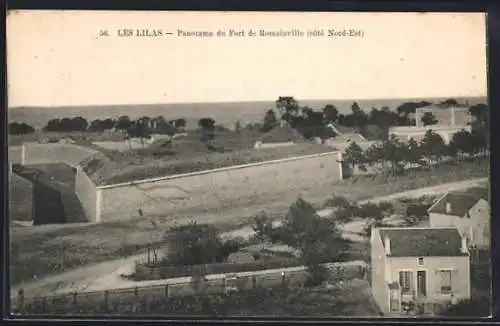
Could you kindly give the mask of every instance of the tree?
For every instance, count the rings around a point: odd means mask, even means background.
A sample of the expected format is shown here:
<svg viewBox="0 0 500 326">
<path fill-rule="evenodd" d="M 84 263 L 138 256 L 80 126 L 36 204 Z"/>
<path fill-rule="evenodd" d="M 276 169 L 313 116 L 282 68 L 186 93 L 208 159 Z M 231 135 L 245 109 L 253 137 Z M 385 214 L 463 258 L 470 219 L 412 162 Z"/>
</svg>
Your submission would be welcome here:
<svg viewBox="0 0 500 326">
<path fill-rule="evenodd" d="M 300 197 L 292 204 L 288 211 L 283 222 L 283 226 L 284 232 L 287 236 L 284 243 L 296 249 L 300 249 L 305 240 L 307 236 L 307 229 L 311 220 L 317 217 L 314 207 Z"/>
<path fill-rule="evenodd" d="M 327 131 L 328 129 L 324 123 L 323 114 L 322 112 L 316 111 L 308 107 L 304 107 L 302 111 L 303 113 L 302 115 L 294 118 L 292 122 L 292 126 L 296 129 L 307 139 L 314 137 L 319 137 L 323 139 L 328 136 Z"/>
<path fill-rule="evenodd" d="M 445 149 L 445 144 L 443 138 L 439 135 L 431 130 L 428 130 L 425 135 L 421 142 L 420 147 L 424 156 L 431 161 L 435 162 L 439 162 L 442 158 L 443 153 Z"/>
<path fill-rule="evenodd" d="M 238 121 L 236 121 L 235 125 L 235 129 L 234 127 L 236 133 L 240 133 L 242 129 L 241 123 L 238 119 Z"/>
<path fill-rule="evenodd" d="M 283 226 L 284 232 L 288 235 L 284 238 L 285 243 L 301 252 L 301 258 L 312 273 L 314 278 L 322 278 L 323 271 L 320 265 L 327 261 L 334 261 L 340 258 L 345 251 L 347 244 L 341 237 L 340 232 L 334 223 L 334 219 L 328 219 L 322 218 L 316 214 L 314 207 L 309 203 L 299 197 L 296 202 L 292 204 L 283 222 Z"/>
<path fill-rule="evenodd" d="M 327 122 L 336 122 L 338 118 L 339 112 L 337 108 L 333 105 L 329 104 L 323 108 L 323 117 L 326 123 Z"/>
<path fill-rule="evenodd" d="M 404 120 L 407 120 L 408 116 L 411 114 L 415 113 L 417 108 L 428 106 L 432 104 L 431 102 L 425 101 L 421 101 L 419 102 L 405 102 L 400 105 L 396 108 L 396 111 L 399 117 L 400 117 Z"/>
<path fill-rule="evenodd" d="M 438 121 L 432 112 L 425 112 L 421 119 L 421 120 L 424 125 L 424 126 L 433 125 L 437 124 L 438 122 Z"/>
<path fill-rule="evenodd" d="M 206 145 L 210 145 L 215 136 L 215 120 L 211 118 L 202 118 L 198 120 L 198 127 L 200 128 L 201 134 L 200 138 L 202 142 L 206 144 Z"/>
<path fill-rule="evenodd" d="M 455 99 L 449 98 L 451 99 L 447 99 L 440 102 L 439 105 L 440 106 L 444 108 L 447 108 L 453 106 L 458 106 L 460 105 L 456 99 Z"/>
<path fill-rule="evenodd" d="M 385 159 L 385 152 L 384 143 L 382 142 L 377 142 L 373 144 L 365 151 L 365 162 L 371 166 L 378 166 L 381 162 L 384 167 L 386 162 Z"/>
<path fill-rule="evenodd" d="M 14 123 L 9 123 L 8 127 L 8 131 L 10 135 L 18 135 L 27 134 L 35 132 L 35 129 L 31 126 L 25 123 L 21 123 L 13 122 Z"/>
<path fill-rule="evenodd" d="M 115 124 L 115 127 L 116 129 L 125 131 L 133 125 L 133 121 L 130 120 L 129 116 L 125 115 L 121 115 L 117 120 Z"/>
<path fill-rule="evenodd" d="M 365 155 L 363 151 L 360 146 L 355 143 L 357 142 L 351 142 L 349 146 L 347 147 L 343 156 L 343 160 L 349 167 L 353 169 L 357 166 L 360 170 L 365 171 L 366 169 L 365 165 L 366 159 Z"/>
<path fill-rule="evenodd" d="M 61 119 L 56 118 L 48 121 L 45 127 L 43 127 L 43 131 L 48 131 L 46 132 L 55 131 L 59 131 L 58 128 L 59 128 L 60 120 Z"/>
<path fill-rule="evenodd" d="M 476 150 L 473 137 L 471 133 L 465 130 L 461 130 L 453 135 L 450 145 L 457 151 L 458 155 L 462 153 L 466 153 L 470 155 L 471 155 L 475 154 Z"/>
<path fill-rule="evenodd" d="M 268 110 L 267 110 L 263 120 L 263 123 L 261 128 L 261 132 L 267 132 L 269 131 L 278 125 L 278 121 L 275 113 L 274 110 L 270 109 Z"/>
<path fill-rule="evenodd" d="M 388 135 L 388 131 L 391 126 L 402 125 L 406 125 L 406 123 L 400 123 L 400 119 L 396 113 L 390 111 L 388 107 L 382 107 L 379 111 L 377 108 L 373 108 L 369 115 L 368 119 L 368 123 L 375 126 L 380 129 L 380 135 L 378 135 L 382 140 L 386 140 Z"/>
<path fill-rule="evenodd" d="M 144 139 L 150 137 L 151 133 L 152 133 L 151 126 L 151 121 L 152 120 L 147 117 L 143 117 L 136 120 L 127 130 L 127 138 L 140 138 L 142 146 L 143 148 L 144 146 Z"/>
<path fill-rule="evenodd" d="M 384 160 L 391 163 L 391 168 L 393 173 L 397 173 L 404 169 L 401 165 L 407 153 L 407 149 L 406 145 L 399 140 L 396 136 L 392 135 L 389 140 L 383 142 Z"/>
<path fill-rule="evenodd" d="M 113 119 L 109 118 L 103 120 L 99 119 L 93 120 L 88 128 L 89 131 L 96 132 L 101 132 L 105 130 L 109 130 L 115 127 L 116 123 Z M 64 120 L 65 119 L 61 120 L 61 124 L 64 124 Z"/>
<path fill-rule="evenodd" d="M 366 114 L 359 106 L 357 102 L 353 102 L 351 106 L 353 125 L 358 128 L 365 126 L 368 120 L 368 116 Z"/>
<path fill-rule="evenodd" d="M 266 239 L 270 239 L 272 237 L 273 227 L 272 222 L 264 212 L 261 212 L 260 214 L 254 217 L 253 222 L 252 228 L 255 233 L 256 237 L 256 238 L 260 240 L 262 245 L 262 249 L 264 249 L 264 243 Z"/>
<path fill-rule="evenodd" d="M 281 115 L 282 119 L 286 120 L 287 122 L 290 117 L 298 115 L 300 110 L 299 102 L 293 97 L 289 96 L 280 96 L 276 102 L 276 108 Z"/>
<path fill-rule="evenodd" d="M 82 117 L 79 116 L 72 119 L 71 119 L 69 128 L 67 129 L 72 129 L 67 131 L 75 131 L 82 132 L 87 130 L 88 126 L 88 121 Z"/>
<path fill-rule="evenodd" d="M 173 136 L 178 130 L 175 126 L 175 119 L 173 123 L 165 120 L 165 119 L 162 115 L 152 119 L 153 128 L 150 131 L 159 134 Z"/>
<path fill-rule="evenodd" d="M 167 259 L 171 264 L 192 265 L 213 263 L 217 260 L 219 248 L 223 245 L 219 237 L 219 230 L 213 226 L 208 224 L 199 224 L 195 221 L 190 221 L 188 224 L 171 228 L 165 235 L 165 239 L 167 243 L 168 249 Z"/>
<path fill-rule="evenodd" d="M 45 131 L 74 132 L 79 132 L 87 130 L 88 126 L 87 120 L 81 117 L 76 117 L 74 118 L 70 118 L 54 119 L 50 120 L 47 124 L 43 129 Z"/>
<path fill-rule="evenodd" d="M 489 116 L 489 106 L 483 103 L 478 103 L 480 104 L 476 104 L 469 107 L 469 112 L 471 116 L 480 121 L 485 121 Z"/>
<path fill-rule="evenodd" d="M 182 118 L 180 118 L 175 120 L 174 126 L 180 129 L 184 129 L 187 125 L 187 123 L 186 119 Z"/>
<path fill-rule="evenodd" d="M 407 145 L 407 149 L 405 159 L 407 161 L 411 164 L 411 169 L 419 164 L 420 164 L 422 157 L 422 151 L 420 145 L 414 138 L 410 138 Z"/>
</svg>

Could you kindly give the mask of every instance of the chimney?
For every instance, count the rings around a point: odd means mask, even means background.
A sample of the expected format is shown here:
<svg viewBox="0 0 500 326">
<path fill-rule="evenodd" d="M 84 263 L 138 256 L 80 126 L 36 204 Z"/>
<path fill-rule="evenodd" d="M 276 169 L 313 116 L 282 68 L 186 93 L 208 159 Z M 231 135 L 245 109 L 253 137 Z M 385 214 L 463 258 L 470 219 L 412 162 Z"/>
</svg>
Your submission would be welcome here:
<svg viewBox="0 0 500 326">
<path fill-rule="evenodd" d="M 451 204 L 450 202 L 446 202 L 446 206 L 445 210 L 446 208 L 446 213 L 451 213 Z"/>
<path fill-rule="evenodd" d="M 467 239 L 465 235 L 462 235 L 461 238 L 461 252 L 464 253 L 468 253 L 467 243 Z"/>
<path fill-rule="evenodd" d="M 385 253 L 388 255 L 392 254 L 391 253 L 391 246 L 390 248 L 391 243 L 389 237 L 385 237 L 384 241 Z"/>
<path fill-rule="evenodd" d="M 453 106 L 451 109 L 451 125 L 455 125 L 455 109 Z"/>
</svg>

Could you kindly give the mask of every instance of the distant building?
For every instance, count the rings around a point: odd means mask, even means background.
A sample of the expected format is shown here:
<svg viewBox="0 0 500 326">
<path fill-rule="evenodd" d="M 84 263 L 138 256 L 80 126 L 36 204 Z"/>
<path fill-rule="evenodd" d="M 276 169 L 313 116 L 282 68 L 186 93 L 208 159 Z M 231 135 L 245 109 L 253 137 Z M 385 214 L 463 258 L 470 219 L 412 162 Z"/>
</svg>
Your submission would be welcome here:
<svg viewBox="0 0 500 326">
<path fill-rule="evenodd" d="M 393 135 L 397 137 L 401 140 L 406 142 L 412 138 L 416 141 L 421 141 L 429 130 L 431 130 L 442 137 L 445 144 L 449 144 L 452 139 L 454 134 L 462 130 L 471 131 L 471 125 L 431 125 L 423 127 L 417 126 L 413 126 L 391 127 L 389 130 L 389 135 Z"/>
<path fill-rule="evenodd" d="M 490 214 L 489 193 L 487 188 L 471 188 L 466 191 L 460 192 L 449 192 L 440 198 L 430 207 L 428 211 L 431 227 L 457 227 L 460 233 L 466 236 L 468 241 L 469 245 L 489 248 L 491 236 L 490 233 Z"/>
<path fill-rule="evenodd" d="M 411 302 L 422 305 L 424 312 L 432 313 L 436 307 L 447 303 L 451 300 L 452 296 L 459 300 L 470 298 L 470 261 L 466 238 L 461 236 L 456 228 L 374 228 L 371 233 L 372 292 L 377 303 L 385 315 L 398 315 L 404 311 L 403 305 Z"/>
<path fill-rule="evenodd" d="M 468 107 L 460 106 L 453 106 L 445 107 L 438 105 L 432 105 L 424 107 L 417 108 L 415 112 L 415 119 L 416 127 L 425 127 L 422 121 L 422 117 L 428 112 L 431 113 L 435 117 L 438 122 L 437 124 L 444 126 L 468 125 L 469 123 L 473 121 L 473 117 L 470 114 Z"/>
</svg>

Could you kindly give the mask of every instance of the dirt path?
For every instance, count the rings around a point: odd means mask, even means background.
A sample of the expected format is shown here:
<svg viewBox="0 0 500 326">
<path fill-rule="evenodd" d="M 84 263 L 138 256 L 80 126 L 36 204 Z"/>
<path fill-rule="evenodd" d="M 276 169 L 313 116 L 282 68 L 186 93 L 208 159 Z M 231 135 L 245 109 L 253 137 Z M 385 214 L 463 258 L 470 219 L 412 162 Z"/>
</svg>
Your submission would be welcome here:
<svg viewBox="0 0 500 326">
<path fill-rule="evenodd" d="M 83 267 L 57 275 L 44 278 L 33 282 L 23 284 L 12 288 L 12 295 L 15 296 L 20 288 L 23 288 L 27 296 L 34 296 L 44 294 L 52 293 L 70 288 L 80 291 L 84 290 L 100 279 L 105 279 L 110 281 L 110 274 L 118 275 L 118 271 L 126 268 L 130 268 L 136 260 L 141 260 L 146 258 L 146 254 L 139 254 L 127 258 L 109 261 Z M 419 197 L 427 195 L 434 195 L 443 193 L 449 191 L 463 189 L 487 183 L 488 178 L 481 178 L 464 181 L 449 183 L 431 187 L 397 193 L 387 196 L 376 197 L 361 201 L 359 203 L 387 201 L 403 198 Z M 342 226 L 342 230 L 346 237 L 354 241 L 359 241 L 363 238 L 356 234 L 361 232 L 366 223 L 361 221 L 353 221 Z M 227 232 L 222 234 L 223 237 L 245 237 L 250 236 L 253 232 L 252 228 L 247 226 L 234 231 Z M 318 211 L 319 215 L 326 216 L 333 212 L 329 208 Z M 114 284 L 108 284 L 111 288 Z M 277 221 L 276 225 L 280 225 Z"/>
</svg>

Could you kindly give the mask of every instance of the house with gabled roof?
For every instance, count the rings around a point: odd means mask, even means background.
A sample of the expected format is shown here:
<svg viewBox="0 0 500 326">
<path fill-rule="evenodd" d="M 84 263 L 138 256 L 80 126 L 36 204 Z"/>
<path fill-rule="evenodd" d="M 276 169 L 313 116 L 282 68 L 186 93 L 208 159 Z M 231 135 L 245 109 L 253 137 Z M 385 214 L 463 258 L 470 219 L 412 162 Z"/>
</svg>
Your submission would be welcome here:
<svg viewBox="0 0 500 326">
<path fill-rule="evenodd" d="M 489 248 L 491 236 L 490 233 L 490 219 L 489 190 L 485 187 L 470 188 L 464 191 L 458 191 L 448 192 L 440 198 L 428 209 L 429 219 L 429 225 L 432 227 L 457 227 L 460 233 L 466 235 L 469 245 L 480 248 Z"/>
<path fill-rule="evenodd" d="M 456 228 L 395 228 L 373 228 L 371 234 L 371 284 L 373 295 L 382 312 L 386 315 L 398 315 L 403 312 L 406 304 L 412 302 L 421 307 L 424 312 L 431 313 L 451 300 L 452 296 L 458 300 L 470 298 L 470 261 L 466 238 L 461 235 Z"/>
</svg>

